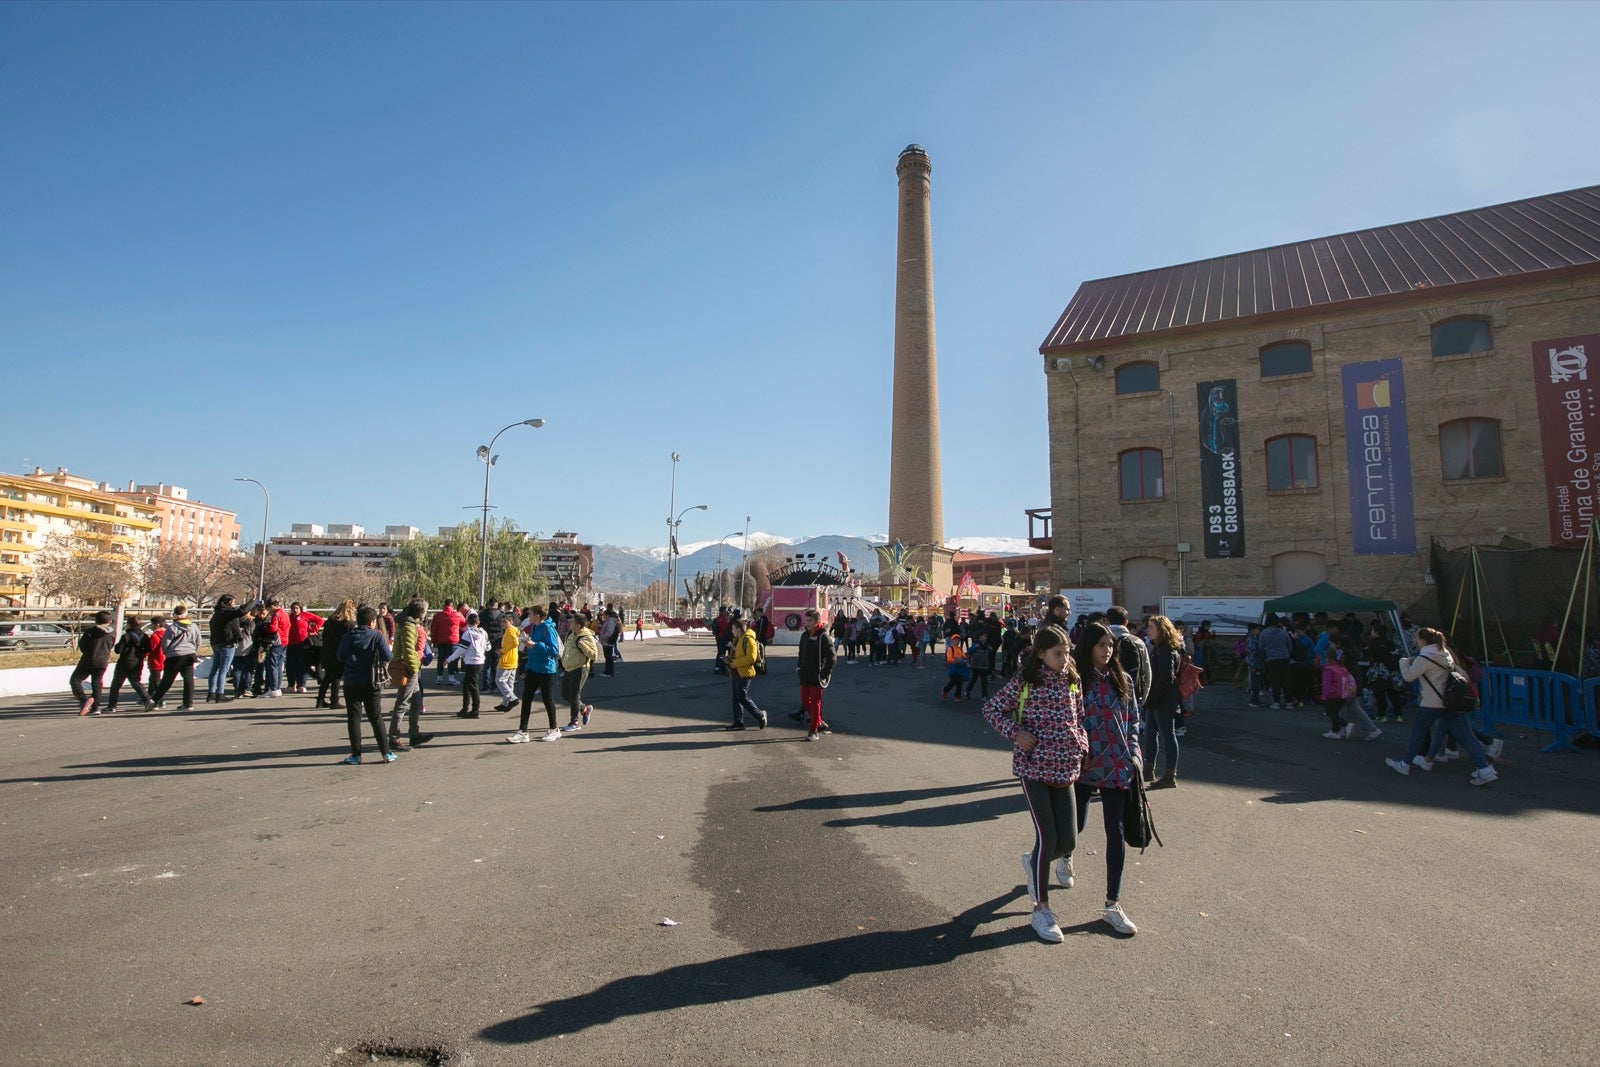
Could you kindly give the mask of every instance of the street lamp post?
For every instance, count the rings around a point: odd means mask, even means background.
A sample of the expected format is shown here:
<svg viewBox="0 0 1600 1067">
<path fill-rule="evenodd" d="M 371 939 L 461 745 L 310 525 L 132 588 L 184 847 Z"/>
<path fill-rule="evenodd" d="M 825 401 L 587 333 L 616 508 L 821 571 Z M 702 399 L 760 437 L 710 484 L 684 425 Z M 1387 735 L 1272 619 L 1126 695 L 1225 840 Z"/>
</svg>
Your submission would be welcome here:
<svg viewBox="0 0 1600 1067">
<path fill-rule="evenodd" d="M 32 574 L 22 575 L 21 582 L 24 589 L 23 610 L 24 618 L 29 604 L 29 592 L 34 579 Z"/>
<path fill-rule="evenodd" d="M 259 547 L 260 557 L 258 576 L 257 600 L 264 600 L 264 582 L 265 562 L 268 545 L 268 537 L 270 506 L 270 494 L 263 483 L 253 478 L 241 478 L 233 479 L 237 482 L 247 482 L 255 484 L 261 489 L 264 495 L 263 531 Z"/>
<path fill-rule="evenodd" d="M 678 552 L 678 540 L 677 535 L 683 516 L 694 510 L 708 511 L 708 505 L 702 504 L 689 507 L 685 509 L 669 522 L 669 615 L 676 604 L 676 582 L 677 574 L 676 563 Z"/>
<path fill-rule="evenodd" d="M 485 473 L 480 532 L 481 547 L 480 562 L 480 578 L 478 596 L 478 605 L 482 608 L 486 597 L 487 565 L 488 559 L 487 520 L 489 507 L 490 473 L 498 456 L 493 454 L 493 447 L 499 436 L 510 429 L 524 425 L 537 429 L 542 427 L 546 422 L 540 418 L 533 418 L 512 423 L 497 431 L 488 444 L 479 447 L 476 451 L 477 457 L 485 463 Z"/>
<path fill-rule="evenodd" d="M 751 516 L 747 515 L 745 519 L 741 557 L 741 573 L 738 588 L 739 605 L 742 610 L 745 606 L 745 598 L 748 579 L 748 539 Z"/>
<path fill-rule="evenodd" d="M 672 615 L 675 601 L 675 589 L 673 571 L 673 555 L 674 525 L 672 516 L 675 511 L 675 491 L 676 467 L 681 458 L 680 453 L 675 451 L 670 454 L 671 464 L 671 486 L 669 498 L 669 515 L 667 521 L 669 540 L 669 554 L 667 578 L 667 596 L 664 610 L 667 615 Z"/>
</svg>

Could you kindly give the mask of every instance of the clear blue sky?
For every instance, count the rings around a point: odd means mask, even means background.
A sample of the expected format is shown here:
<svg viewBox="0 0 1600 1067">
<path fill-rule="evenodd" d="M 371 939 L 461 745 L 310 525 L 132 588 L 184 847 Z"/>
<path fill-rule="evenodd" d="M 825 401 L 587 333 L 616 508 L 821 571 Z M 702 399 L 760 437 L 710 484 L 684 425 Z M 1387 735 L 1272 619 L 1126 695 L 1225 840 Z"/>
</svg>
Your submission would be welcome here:
<svg viewBox="0 0 1600 1067">
<path fill-rule="evenodd" d="M 483 486 L 474 449 L 503 424 L 537 415 L 550 424 L 501 437 L 493 501 L 525 528 L 632 546 L 663 543 L 672 450 L 680 451 L 677 505 L 710 504 L 684 523 L 685 541 L 713 539 L 744 524 L 785 535 L 880 532 L 886 527 L 897 152 L 912 141 L 931 153 L 947 533 L 1025 536 L 1024 508 L 1049 504 L 1043 374 L 1037 348 L 1080 281 L 1600 182 L 1597 4 L 411 4 L 7 4 L 0 18 L 0 470 L 58 466 L 111 482 L 167 480 L 239 513 L 249 540 L 260 527 L 258 477 L 272 489 L 274 533 L 297 521 L 436 526 L 469 517 Z"/>
</svg>

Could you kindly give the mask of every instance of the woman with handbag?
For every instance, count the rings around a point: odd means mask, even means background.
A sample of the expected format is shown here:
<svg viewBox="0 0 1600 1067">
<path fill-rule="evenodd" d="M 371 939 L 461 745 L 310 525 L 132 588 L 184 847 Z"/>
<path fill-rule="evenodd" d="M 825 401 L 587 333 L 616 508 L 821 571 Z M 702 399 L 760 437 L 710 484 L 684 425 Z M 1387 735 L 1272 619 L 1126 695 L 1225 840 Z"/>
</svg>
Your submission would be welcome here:
<svg viewBox="0 0 1600 1067">
<path fill-rule="evenodd" d="M 1120 891 L 1125 862 L 1124 816 L 1143 769 L 1138 740 L 1140 714 L 1131 682 L 1117 659 L 1115 637 L 1102 622 L 1087 623 L 1072 654 L 1079 674 L 1083 679 L 1083 727 L 1088 739 L 1087 753 L 1076 786 L 1077 829 L 1080 836 L 1087 826 L 1089 799 L 1098 789 L 1107 841 L 1106 848 L 1107 885 L 1102 919 L 1119 933 L 1132 937 L 1138 930 L 1120 906 Z M 1072 886 L 1071 854 L 1066 857 L 1064 885 Z"/>
<path fill-rule="evenodd" d="M 1070 858 L 1079 825 L 1074 787 L 1089 746 L 1082 723 L 1082 693 L 1065 629 L 1047 625 L 1037 632 L 1018 672 L 983 707 L 984 718 L 995 731 L 1013 743 L 1013 774 L 1020 779 L 1035 831 L 1035 847 L 1022 855 L 1027 890 L 1033 903 L 1032 928 L 1048 944 L 1065 940 L 1048 901 L 1050 862 L 1059 858 L 1063 861 L 1057 869 L 1064 887 L 1071 888 Z"/>
<path fill-rule="evenodd" d="M 322 639 L 318 654 L 321 668 L 316 708 L 338 709 L 341 703 L 342 667 L 338 658 L 338 649 L 343 636 L 355 627 L 356 617 L 356 607 L 353 600 L 347 598 L 341 602 L 338 608 L 318 632 Z"/>
<path fill-rule="evenodd" d="M 1141 750 L 1148 755 L 1143 765 L 1144 780 L 1149 782 L 1154 778 L 1159 756 L 1165 752 L 1166 772 L 1151 785 L 1152 789 L 1175 788 L 1179 749 L 1175 732 L 1181 713 L 1178 683 L 1182 656 L 1182 640 L 1170 619 L 1159 614 L 1149 618 L 1145 629 L 1149 639 L 1152 683 L 1143 711 L 1144 731 Z"/>
</svg>

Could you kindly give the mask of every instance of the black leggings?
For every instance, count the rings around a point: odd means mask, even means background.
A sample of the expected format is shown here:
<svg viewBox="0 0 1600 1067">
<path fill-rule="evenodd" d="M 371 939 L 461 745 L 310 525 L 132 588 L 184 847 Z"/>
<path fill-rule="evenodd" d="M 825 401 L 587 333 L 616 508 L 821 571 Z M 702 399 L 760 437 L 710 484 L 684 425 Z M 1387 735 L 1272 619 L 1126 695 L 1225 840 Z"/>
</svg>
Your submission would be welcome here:
<svg viewBox="0 0 1600 1067">
<path fill-rule="evenodd" d="M 1089 797 L 1099 788 L 1107 844 L 1105 852 L 1107 869 L 1107 881 L 1106 900 L 1108 904 L 1119 900 L 1126 853 L 1123 831 L 1123 820 L 1128 790 L 1077 783 L 1075 787 L 1077 806 L 1077 828 L 1080 833 L 1086 828 Z"/>
<path fill-rule="evenodd" d="M 1073 853 L 1080 822 L 1077 807 L 1078 801 L 1074 786 L 1058 786 L 1023 778 L 1021 783 L 1036 833 L 1036 844 L 1031 856 L 1039 905 L 1047 905 L 1049 868 L 1054 859 Z"/>
<path fill-rule="evenodd" d="M 390 753 L 383 724 L 380 705 L 380 693 L 369 684 L 350 683 L 345 685 L 344 695 L 347 703 L 347 724 L 352 756 L 359 757 L 361 753 L 360 719 L 363 711 L 372 727 L 380 753 L 386 756 Z"/>
<path fill-rule="evenodd" d="M 526 733 L 529 725 L 533 699 L 536 693 L 542 697 L 548 720 L 548 728 L 554 731 L 557 727 L 557 712 L 553 695 L 554 691 L 555 675 L 532 672 L 524 672 L 524 681 L 521 702 L 520 732 Z"/>
<path fill-rule="evenodd" d="M 946 695 L 954 691 L 959 698 L 962 694 L 962 686 L 967 679 L 958 674 L 953 674 L 948 677 L 947 683 L 942 691 L 942 695 Z"/>
<path fill-rule="evenodd" d="M 981 686 L 982 698 L 987 700 L 989 693 L 989 682 L 992 672 L 988 670 L 981 670 L 973 669 L 971 678 L 966 687 L 966 695 L 970 696 L 973 688 Z"/>
</svg>

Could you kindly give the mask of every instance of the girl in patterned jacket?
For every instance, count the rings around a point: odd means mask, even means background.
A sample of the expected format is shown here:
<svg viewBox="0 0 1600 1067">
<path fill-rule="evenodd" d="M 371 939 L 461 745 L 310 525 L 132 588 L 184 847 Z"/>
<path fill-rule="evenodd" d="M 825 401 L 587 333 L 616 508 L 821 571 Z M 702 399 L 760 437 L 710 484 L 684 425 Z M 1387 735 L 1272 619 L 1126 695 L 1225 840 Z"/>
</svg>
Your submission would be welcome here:
<svg viewBox="0 0 1600 1067">
<path fill-rule="evenodd" d="M 1027 888 L 1034 905 L 1031 923 L 1036 934 L 1045 942 L 1060 943 L 1064 937 L 1048 904 L 1048 875 L 1051 861 L 1072 854 L 1078 825 L 1074 789 L 1088 744 L 1081 721 L 1083 704 L 1078 674 L 1070 654 L 1070 639 L 1060 626 L 1044 626 L 1035 635 L 1018 673 L 984 704 L 984 717 L 995 731 L 1013 742 L 1013 773 L 1020 779 L 1036 834 L 1035 849 L 1022 855 Z M 1071 888 L 1070 864 L 1064 859 L 1058 870 L 1064 887 Z"/>
<path fill-rule="evenodd" d="M 1087 735 L 1087 751 L 1076 786 L 1077 831 L 1080 836 L 1086 828 L 1089 798 L 1098 788 L 1106 833 L 1107 888 L 1102 919 L 1120 933 L 1131 937 L 1138 929 L 1122 910 L 1119 900 L 1125 857 L 1123 822 L 1129 787 L 1143 769 L 1138 740 L 1141 715 L 1130 681 L 1117 659 L 1115 637 L 1104 624 L 1087 623 L 1072 654 L 1083 681 L 1083 728 Z M 1071 854 L 1063 861 L 1068 870 L 1062 884 L 1071 887 Z"/>
</svg>

